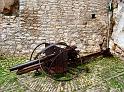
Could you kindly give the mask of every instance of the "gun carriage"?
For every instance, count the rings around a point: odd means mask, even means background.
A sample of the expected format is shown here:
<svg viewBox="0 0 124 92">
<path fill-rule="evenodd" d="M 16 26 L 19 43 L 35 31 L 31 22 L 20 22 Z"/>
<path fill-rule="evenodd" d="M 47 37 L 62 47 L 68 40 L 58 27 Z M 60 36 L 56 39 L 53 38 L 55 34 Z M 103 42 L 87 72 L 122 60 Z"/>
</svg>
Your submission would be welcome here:
<svg viewBox="0 0 124 92">
<path fill-rule="evenodd" d="M 57 43 L 50 43 L 52 44 L 46 43 L 42 43 L 37 46 L 36 47 L 33 51 L 31 55 L 30 60 L 24 64 L 18 65 L 10 69 L 10 71 L 17 71 L 15 72 L 19 75 L 32 71 L 36 70 L 37 71 L 43 70 L 44 71 L 48 74 L 50 75 L 55 74 L 57 74 L 66 73 L 70 67 L 76 67 L 76 65 L 81 63 L 81 61 L 82 61 L 80 57 L 79 52 L 78 50 L 74 50 L 78 47 L 74 46 L 69 46 L 65 43 L 64 42 L 61 42 Z M 35 55 L 35 57 L 33 57 L 34 53 L 38 47 L 42 46 L 40 45 L 45 45 L 45 46 L 40 52 Z"/>
<path fill-rule="evenodd" d="M 16 71 L 16 74 L 19 75 L 24 74 L 31 71 L 43 71 L 49 75 L 50 76 L 54 75 L 55 74 L 65 74 L 70 70 L 73 68 L 74 68 L 78 65 L 83 63 L 88 60 L 96 57 L 101 55 L 106 56 L 110 55 L 109 50 L 109 49 L 102 50 L 102 45 L 101 43 L 100 46 L 101 51 L 100 51 L 96 53 L 81 57 L 80 58 L 79 52 L 80 51 L 75 49 L 78 47 L 74 46 L 70 46 L 63 42 L 58 42 L 60 43 L 42 43 L 36 46 L 32 53 L 31 52 L 30 60 L 24 64 L 18 65 L 14 67 L 11 68 L 10 71 Z M 44 46 L 44 48 L 34 56 L 34 53 L 38 47 L 42 46 L 43 44 Z M 73 74 L 75 75 L 71 78 L 73 78 L 78 75 Z"/>
</svg>

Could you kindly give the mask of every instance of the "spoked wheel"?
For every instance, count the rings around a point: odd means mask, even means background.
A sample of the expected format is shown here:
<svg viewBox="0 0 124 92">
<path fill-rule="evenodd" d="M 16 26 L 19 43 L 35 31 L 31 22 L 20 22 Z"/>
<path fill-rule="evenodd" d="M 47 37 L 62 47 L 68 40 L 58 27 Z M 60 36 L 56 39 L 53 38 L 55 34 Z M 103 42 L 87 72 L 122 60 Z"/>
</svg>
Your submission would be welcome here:
<svg viewBox="0 0 124 92">
<path fill-rule="evenodd" d="M 63 63 L 63 65 L 65 69 L 62 70 L 66 70 L 61 73 L 55 73 L 51 75 L 53 76 L 51 76 L 54 80 L 61 81 L 67 81 L 71 80 L 75 78 L 81 73 L 82 69 L 82 68 L 77 67 L 78 65 L 82 63 L 82 61 L 79 54 L 75 51 L 77 50 L 70 51 L 72 50 L 69 51 L 68 49 L 66 50 L 62 51 L 64 52 L 59 53 L 59 55 L 55 58 L 58 59 L 60 55 L 61 57 L 63 53 L 66 52 L 72 52 L 67 54 L 73 55 L 75 56 L 73 57 L 74 56 L 68 57 L 68 59 L 66 63 L 63 59 L 63 62 L 60 66 L 62 66 L 62 65 Z M 73 54 L 77 54 L 75 55 Z M 54 62 L 56 62 L 55 60 Z"/>
<path fill-rule="evenodd" d="M 58 43 L 53 44 L 43 43 L 38 45 L 33 51 L 31 55 L 30 60 L 32 60 L 33 55 L 36 49 L 41 46 L 45 45 L 43 49 L 39 52 L 38 52 L 34 58 L 35 59 L 39 59 L 40 61 L 40 58 L 47 57 L 51 56 L 52 55 L 54 56 L 48 60 L 47 60 L 43 62 L 38 61 L 40 62 L 38 63 L 43 63 L 40 66 L 43 71 L 49 76 L 56 80 L 61 81 L 70 80 L 74 78 L 79 74 L 80 70 L 76 68 L 76 64 L 79 64 L 77 63 L 82 61 L 81 60 L 80 56 L 73 46 L 71 47 L 66 44 L 67 43 L 60 42 Z"/>
<path fill-rule="evenodd" d="M 38 45 L 37 45 L 32 52 L 30 57 L 30 61 L 33 60 L 40 58 L 40 57 L 37 56 L 43 56 L 41 57 L 46 56 L 42 53 L 45 51 L 45 47 L 46 47 L 48 43 L 42 43 Z M 41 52 L 36 52 L 39 48 L 40 50 L 39 51 Z M 34 55 L 35 53 L 35 57 Z M 41 49 L 42 49 L 42 50 L 41 51 Z"/>
<path fill-rule="evenodd" d="M 42 43 L 38 45 L 37 45 L 32 52 L 30 57 L 30 61 L 33 60 L 37 60 L 38 58 L 39 62 L 39 66 L 40 68 L 36 70 L 35 75 L 39 75 L 41 72 L 42 70 L 43 72 L 43 68 L 41 67 L 43 67 L 40 61 L 40 59 L 45 58 L 43 57 L 47 57 L 46 56 L 44 52 L 46 49 L 46 45 L 47 47 L 48 43 Z M 42 50 L 41 51 L 41 49 L 42 49 Z M 38 51 L 40 52 L 37 52 Z"/>
</svg>

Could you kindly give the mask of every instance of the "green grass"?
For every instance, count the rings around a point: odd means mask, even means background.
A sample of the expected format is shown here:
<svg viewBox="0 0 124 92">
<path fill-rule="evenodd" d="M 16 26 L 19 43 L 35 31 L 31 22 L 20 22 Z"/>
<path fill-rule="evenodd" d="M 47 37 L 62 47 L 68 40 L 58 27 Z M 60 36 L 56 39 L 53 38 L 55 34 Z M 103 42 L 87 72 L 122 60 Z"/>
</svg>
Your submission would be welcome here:
<svg viewBox="0 0 124 92">
<path fill-rule="evenodd" d="M 109 88 L 120 89 L 120 90 L 124 89 L 124 61 L 123 61 L 116 57 L 110 57 L 106 58 L 100 57 L 96 59 L 85 65 L 88 67 L 89 67 L 91 73 L 88 73 L 87 76 L 92 76 L 93 72 L 98 78 L 99 80 L 100 78 L 100 84 L 101 82 L 106 84 Z M 99 83 L 98 84 L 99 86 Z"/>
<path fill-rule="evenodd" d="M 89 71 L 87 72 L 83 71 L 80 75 L 79 73 L 79 79 L 80 77 L 84 79 L 84 82 L 86 89 L 90 86 L 96 86 L 96 87 L 101 85 L 102 86 L 101 84 L 105 84 L 105 88 L 106 87 L 109 89 L 114 88 L 112 89 L 116 89 L 120 90 L 116 92 L 121 92 L 124 88 L 124 61 L 123 61 L 116 57 L 110 57 L 102 58 L 104 57 L 99 57 L 94 60 L 92 60 L 88 63 L 83 65 L 78 66 L 78 68 L 83 68 L 87 67 Z M 15 72 L 11 72 L 10 73 L 9 68 L 17 64 L 19 64 L 25 62 L 26 59 L 24 58 L 4 58 L 0 59 L 0 92 L 1 92 L 1 90 L 5 92 L 25 92 L 26 88 L 18 80 L 17 74 L 16 76 Z M 67 77 L 71 75 L 69 75 L 65 76 L 61 75 L 59 76 L 56 77 L 58 78 L 69 78 Z M 46 75 L 42 74 L 42 75 L 38 77 L 43 77 Z M 92 78 L 96 77 L 95 78 L 95 79 Z M 81 83 L 76 83 L 79 84 Z"/>
<path fill-rule="evenodd" d="M 9 71 L 10 67 L 11 67 L 17 64 L 24 62 L 26 60 L 23 58 L 0 58 L 0 88 L 2 91 L 9 92 L 24 92 L 24 88 L 20 87 L 20 84 L 17 79 L 17 75 L 16 74 Z"/>
</svg>

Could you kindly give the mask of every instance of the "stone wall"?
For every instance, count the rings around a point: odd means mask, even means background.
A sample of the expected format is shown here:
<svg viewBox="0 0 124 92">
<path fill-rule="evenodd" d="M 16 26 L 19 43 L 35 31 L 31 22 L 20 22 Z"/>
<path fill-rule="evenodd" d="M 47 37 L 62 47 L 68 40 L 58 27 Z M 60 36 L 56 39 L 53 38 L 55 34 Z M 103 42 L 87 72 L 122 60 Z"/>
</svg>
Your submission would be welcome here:
<svg viewBox="0 0 124 92">
<path fill-rule="evenodd" d="M 114 8 L 113 13 L 113 21 L 115 21 L 115 25 L 113 27 L 113 31 L 112 36 L 110 40 L 110 46 L 111 52 L 117 56 L 122 57 L 120 58 L 124 60 L 124 9 L 123 4 L 124 6 L 124 0 L 118 0 L 118 2 L 115 2 L 113 3 L 119 7 Z"/>
<path fill-rule="evenodd" d="M 37 44 L 44 42 L 56 42 L 63 41 L 70 45 L 74 44 L 80 49 L 81 53 L 86 54 L 93 53 L 99 50 L 99 45 L 104 40 L 102 39 L 107 37 L 108 23 L 108 19 L 107 12 L 108 4 L 107 0 L 20 0 L 20 10 L 19 17 L 11 16 L 5 16 L 1 14 L 0 17 L 0 47 L 1 53 L 8 53 L 16 55 L 30 55 L 27 53 L 29 53 L 33 50 Z M 95 18 L 92 19 L 92 14 L 96 14 Z"/>
</svg>

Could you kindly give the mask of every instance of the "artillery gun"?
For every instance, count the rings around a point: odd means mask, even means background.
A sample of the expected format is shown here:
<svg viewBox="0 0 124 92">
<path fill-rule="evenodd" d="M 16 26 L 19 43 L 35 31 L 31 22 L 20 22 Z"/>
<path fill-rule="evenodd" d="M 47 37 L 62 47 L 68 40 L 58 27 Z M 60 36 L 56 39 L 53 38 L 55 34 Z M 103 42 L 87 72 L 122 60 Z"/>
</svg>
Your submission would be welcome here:
<svg viewBox="0 0 124 92">
<path fill-rule="evenodd" d="M 31 71 L 35 71 L 40 72 L 38 71 L 43 71 L 48 75 L 53 78 L 53 75 L 56 74 L 66 74 L 66 73 L 71 71 L 69 70 L 75 70 L 73 69 L 77 67 L 77 65 L 78 65 L 86 62 L 101 55 L 104 56 L 111 56 L 111 52 L 110 54 L 109 48 L 108 48 L 104 50 L 102 48 L 102 44 L 99 44 L 101 50 L 95 53 L 85 56 L 80 57 L 79 52 L 80 51 L 75 49 L 78 47 L 74 46 L 70 46 L 63 42 L 58 42 L 60 43 L 42 43 L 36 46 L 32 53 L 31 52 L 30 60 L 24 64 L 18 65 L 10 69 L 10 71 L 16 71 L 16 74 L 19 75 L 27 73 Z M 34 53 L 38 47 L 42 46 L 43 44 L 44 46 L 44 48 L 34 56 Z M 73 75 L 71 79 L 75 78 L 79 72 L 75 73 L 71 72 L 72 76 Z"/>
<path fill-rule="evenodd" d="M 69 46 L 65 43 L 64 42 L 60 42 L 58 43 L 42 43 L 36 46 L 36 47 L 33 51 L 30 57 L 30 60 L 24 64 L 18 65 L 10 69 L 10 71 L 16 71 L 16 74 L 19 75 L 24 74 L 31 71 L 41 71 L 41 70 L 45 71 L 48 75 L 52 76 L 54 74 L 62 74 L 67 72 L 70 68 L 71 67 L 76 67 L 76 65 L 80 64 L 82 61 L 81 57 L 80 59 L 79 51 L 75 49 L 78 47 L 74 46 Z M 40 45 L 44 45 L 45 47 L 33 57 L 34 53 L 38 47 L 42 46 Z"/>
</svg>

